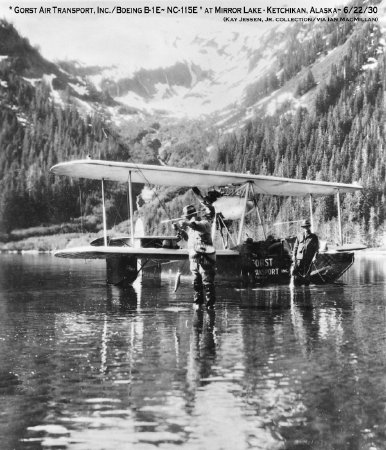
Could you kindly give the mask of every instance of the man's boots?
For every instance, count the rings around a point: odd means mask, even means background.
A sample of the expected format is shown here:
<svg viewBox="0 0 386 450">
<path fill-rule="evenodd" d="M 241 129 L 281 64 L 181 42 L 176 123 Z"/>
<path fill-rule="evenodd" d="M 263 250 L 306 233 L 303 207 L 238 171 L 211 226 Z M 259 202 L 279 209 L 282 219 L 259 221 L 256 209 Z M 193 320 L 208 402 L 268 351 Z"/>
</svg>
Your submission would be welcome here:
<svg viewBox="0 0 386 450">
<path fill-rule="evenodd" d="M 198 291 L 195 291 L 194 296 L 194 304 L 198 305 L 202 305 L 204 302 L 204 300 L 202 291 L 196 292 Z"/>
<path fill-rule="evenodd" d="M 202 305 L 204 302 L 203 292 L 202 279 L 201 274 L 196 274 L 196 275 L 193 281 L 194 295 L 194 304 L 198 305 Z"/>
</svg>

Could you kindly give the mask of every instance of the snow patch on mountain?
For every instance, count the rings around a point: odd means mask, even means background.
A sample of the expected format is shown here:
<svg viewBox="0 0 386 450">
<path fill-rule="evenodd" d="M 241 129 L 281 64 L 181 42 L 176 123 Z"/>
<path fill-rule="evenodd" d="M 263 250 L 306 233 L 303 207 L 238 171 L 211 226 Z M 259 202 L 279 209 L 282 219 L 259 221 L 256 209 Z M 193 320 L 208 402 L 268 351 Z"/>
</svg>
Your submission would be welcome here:
<svg viewBox="0 0 386 450">
<path fill-rule="evenodd" d="M 77 84 L 69 83 L 69 86 L 79 95 L 83 96 L 88 95 L 89 92 L 86 86 L 79 85 Z"/>
<path fill-rule="evenodd" d="M 37 84 L 42 82 L 42 79 L 40 78 L 32 78 L 22 77 L 22 78 L 33 86 L 36 86 Z"/>
<path fill-rule="evenodd" d="M 267 33 L 260 32 L 252 35 L 245 35 L 238 33 L 209 33 L 205 36 L 180 38 L 168 43 L 170 51 L 167 60 L 169 64 L 151 68 L 164 74 L 149 87 L 149 78 L 157 76 L 153 73 L 147 77 L 144 69 L 146 65 L 145 60 L 143 68 L 125 63 L 119 66 L 110 67 L 88 78 L 98 89 L 102 89 L 106 82 L 115 85 L 118 95 L 114 95 L 115 100 L 127 106 L 140 109 L 145 112 L 162 111 L 166 114 L 177 117 L 198 117 L 216 112 L 232 105 L 241 105 L 246 97 L 246 86 L 257 81 L 270 71 L 275 61 L 275 54 L 286 44 L 278 39 L 275 43 L 268 45 Z M 185 76 L 182 72 L 175 76 L 174 83 L 170 81 L 167 74 L 173 65 L 186 67 Z M 146 98 L 132 86 L 139 86 L 148 93 Z M 159 41 L 158 46 L 163 53 L 167 51 Z"/>
<path fill-rule="evenodd" d="M 56 77 L 56 75 L 54 74 L 43 74 L 42 79 L 43 82 L 49 87 L 50 91 L 50 95 L 54 103 L 63 107 L 65 106 L 65 104 L 61 96 L 60 92 L 54 89 L 53 85 L 53 81 Z"/>
<path fill-rule="evenodd" d="M 149 108 L 143 98 L 133 92 L 129 92 L 125 95 L 120 97 L 117 97 L 114 99 L 120 103 L 127 105 L 131 107 L 141 109 L 147 112 L 150 112 L 150 106 Z"/>
<path fill-rule="evenodd" d="M 84 114 L 89 114 L 93 113 L 94 109 L 90 103 L 86 101 L 77 98 L 73 100 L 77 105 L 79 110 Z"/>
<path fill-rule="evenodd" d="M 364 70 L 370 70 L 374 69 L 378 66 L 378 62 L 375 58 L 371 57 L 368 60 L 367 64 L 363 65 L 362 68 Z"/>
<path fill-rule="evenodd" d="M 53 84 L 52 86 L 53 81 L 56 77 L 56 75 L 54 74 L 44 74 L 42 78 L 43 82 L 52 90 L 53 88 Z"/>
</svg>

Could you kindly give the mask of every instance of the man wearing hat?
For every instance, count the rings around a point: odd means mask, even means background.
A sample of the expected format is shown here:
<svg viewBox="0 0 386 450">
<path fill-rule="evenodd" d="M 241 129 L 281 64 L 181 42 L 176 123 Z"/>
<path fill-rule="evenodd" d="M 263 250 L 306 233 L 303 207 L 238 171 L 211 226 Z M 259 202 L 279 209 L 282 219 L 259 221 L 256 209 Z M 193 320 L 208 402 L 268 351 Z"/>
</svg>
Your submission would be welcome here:
<svg viewBox="0 0 386 450">
<path fill-rule="evenodd" d="M 207 309 L 213 309 L 216 300 L 215 295 L 215 287 L 214 283 L 216 263 L 216 255 L 211 235 L 212 223 L 215 213 L 214 208 L 210 205 L 205 205 L 205 218 L 199 219 L 196 208 L 192 204 L 183 208 L 183 218 L 175 227 L 178 231 L 180 237 L 187 240 L 188 244 L 190 264 L 190 269 L 193 275 L 194 299 L 194 304 L 199 306 L 203 304 L 205 299 Z"/>
<path fill-rule="evenodd" d="M 303 229 L 302 235 L 297 237 L 293 249 L 293 264 L 291 272 L 293 279 L 302 284 L 308 285 L 310 281 L 310 275 L 312 262 L 315 255 L 319 249 L 319 241 L 317 235 L 311 232 L 311 222 L 307 219 L 302 221 L 301 226 Z"/>
</svg>

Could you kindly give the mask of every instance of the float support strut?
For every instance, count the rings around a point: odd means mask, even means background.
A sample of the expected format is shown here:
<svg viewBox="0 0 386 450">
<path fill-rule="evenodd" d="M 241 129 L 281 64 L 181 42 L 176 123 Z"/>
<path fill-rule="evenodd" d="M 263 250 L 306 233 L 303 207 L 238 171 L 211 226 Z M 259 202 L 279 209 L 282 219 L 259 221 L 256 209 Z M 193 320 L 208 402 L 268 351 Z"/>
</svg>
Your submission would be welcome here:
<svg viewBox="0 0 386 450">
<path fill-rule="evenodd" d="M 257 202 L 255 193 L 254 186 L 255 185 L 251 184 L 252 193 L 254 202 L 254 205 L 256 209 L 257 215 L 259 222 L 260 226 L 261 226 L 264 238 L 265 239 L 266 239 L 266 235 L 265 228 L 263 222 L 261 218 L 259 207 Z"/>
<path fill-rule="evenodd" d="M 240 222 L 240 226 L 238 238 L 237 243 L 239 245 L 241 244 L 242 234 L 244 226 L 245 217 L 246 213 L 248 199 L 249 193 L 250 184 L 251 183 L 247 182 L 245 191 L 244 204 L 242 215 Z"/>
</svg>

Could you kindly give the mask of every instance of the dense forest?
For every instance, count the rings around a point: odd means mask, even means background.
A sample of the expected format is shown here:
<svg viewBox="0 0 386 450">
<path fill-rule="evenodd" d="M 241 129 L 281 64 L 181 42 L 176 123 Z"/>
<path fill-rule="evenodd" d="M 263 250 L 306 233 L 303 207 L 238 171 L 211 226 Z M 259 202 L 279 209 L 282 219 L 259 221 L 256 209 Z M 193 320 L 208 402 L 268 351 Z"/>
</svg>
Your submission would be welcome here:
<svg viewBox="0 0 386 450">
<path fill-rule="evenodd" d="M 384 96 L 386 84 L 385 69 L 385 55 L 378 56 L 380 34 L 376 26 L 366 25 L 355 33 L 349 43 L 347 55 L 336 65 L 332 65 L 329 79 L 318 88 L 312 111 L 301 107 L 292 115 L 281 114 L 252 121 L 241 134 L 225 141 L 220 147 L 218 153 L 218 168 L 222 169 L 305 179 L 313 179 L 346 183 L 357 182 L 366 187 L 362 194 L 346 195 L 343 203 L 344 219 L 351 229 L 347 231 L 347 238 L 366 239 L 368 244 L 377 245 L 380 233 L 375 232 L 384 225 L 385 215 L 384 207 L 385 185 L 385 111 Z M 306 214 L 308 205 L 290 200 L 283 203 L 275 199 L 264 203 L 266 212 L 274 218 L 279 215 L 284 220 L 293 220 Z M 316 199 L 315 223 L 323 224 L 337 217 L 336 204 L 330 199 Z M 364 66 L 369 57 L 377 61 L 371 70 L 364 70 Z M 326 237 L 330 232 L 326 229 Z"/>
<path fill-rule="evenodd" d="M 358 182 L 366 188 L 356 195 L 345 195 L 342 200 L 345 240 L 350 241 L 359 240 L 370 245 L 379 245 L 383 237 L 385 214 L 383 206 L 386 186 L 385 175 L 385 58 L 380 30 L 376 24 L 327 24 L 303 45 L 298 41 L 299 25 L 293 27 L 282 55 L 278 59 L 279 69 L 249 90 L 249 99 L 252 104 L 263 95 L 267 95 L 284 86 L 287 80 L 300 74 L 294 94 L 299 97 L 312 92 L 307 108 L 290 109 L 284 105 L 273 116 L 257 115 L 240 130 L 220 137 L 203 122 L 178 124 L 181 138 L 172 140 L 173 130 L 167 124 L 155 122 L 144 128 L 136 127 L 116 131 L 102 114 L 81 115 L 69 99 L 61 106 L 52 102 L 51 91 L 43 82 L 34 84 L 20 76 L 15 59 L 0 61 L 0 231 L 5 239 L 12 230 L 42 225 L 69 223 L 82 216 L 82 226 L 94 231 L 100 228 L 100 190 L 96 182 L 72 180 L 52 175 L 48 169 L 57 162 L 88 156 L 109 160 L 138 161 L 159 164 L 159 154 L 170 165 L 205 168 L 342 182 Z M 188 190 L 158 189 L 152 200 L 143 205 L 139 213 L 144 220 L 147 232 L 168 231 L 167 225 L 160 225 L 161 218 L 178 216 L 184 203 L 196 200 Z M 267 223 L 292 221 L 308 215 L 308 200 L 270 197 L 260 197 L 258 201 Z M 325 239 L 336 233 L 337 210 L 334 198 L 319 198 L 314 200 L 314 217 L 318 232 Z M 127 187 L 111 184 L 107 202 L 110 227 L 127 217 Z M 315 81 L 313 64 L 321 53 L 329 51 L 339 45 L 346 49 L 331 67 L 329 75 L 322 83 Z M 278 233 L 292 233 L 285 227 L 274 229 Z M 256 220 L 250 217 L 250 226 L 256 228 Z M 3 22 L 1 26 L 12 30 L 12 26 Z M 135 198 L 143 187 L 136 186 Z M 373 60 L 371 67 L 364 66 Z M 167 139 L 169 146 L 162 146 Z M 211 152 L 206 150 L 213 143 Z M 28 41 L 22 44 L 28 49 Z"/>
<path fill-rule="evenodd" d="M 48 169 L 58 162 L 89 157 L 97 159 L 141 162 L 159 165 L 160 133 L 160 124 L 151 120 L 144 123 L 127 125 L 120 135 L 112 126 L 106 114 L 98 111 L 88 115 L 81 115 L 68 92 L 64 92 L 64 101 L 58 104 L 52 100 L 52 88 L 43 80 L 31 83 L 30 79 L 21 76 L 29 67 L 24 58 L 17 56 L 0 61 L 0 234 L 0 240 L 11 239 L 10 233 L 17 229 L 63 224 L 61 231 L 98 231 L 101 227 L 101 188 L 98 182 L 54 176 Z M 208 145 L 213 133 L 204 130 L 205 123 L 177 123 L 163 127 L 162 134 L 164 140 L 175 134 L 173 129 L 178 129 L 179 139 L 173 138 L 170 148 L 164 150 L 163 155 L 170 164 L 198 166 L 206 153 L 203 144 Z M 107 197 L 108 226 L 112 226 L 128 218 L 127 186 L 108 182 Z M 20 40 L 17 50 L 20 55 L 30 54 L 36 58 L 36 52 L 25 39 L 20 38 L 11 24 L 1 21 L 0 28 L 13 35 L 12 41 Z M 133 194 L 136 198 L 143 186 L 135 186 Z"/>
</svg>

